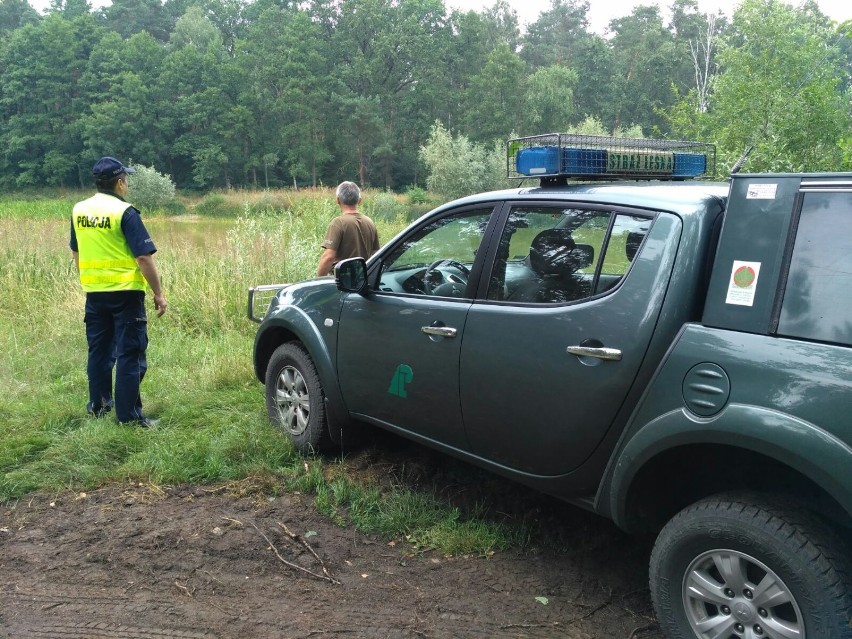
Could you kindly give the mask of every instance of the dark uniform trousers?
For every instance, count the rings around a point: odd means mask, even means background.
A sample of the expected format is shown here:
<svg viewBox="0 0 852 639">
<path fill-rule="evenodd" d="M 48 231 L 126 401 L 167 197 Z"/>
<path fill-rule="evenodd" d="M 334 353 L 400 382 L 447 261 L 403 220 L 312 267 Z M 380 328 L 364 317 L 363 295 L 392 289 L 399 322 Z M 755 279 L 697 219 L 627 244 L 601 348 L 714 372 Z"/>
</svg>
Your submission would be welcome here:
<svg viewBox="0 0 852 639">
<path fill-rule="evenodd" d="M 141 419 L 143 414 L 140 392 L 140 385 L 147 369 L 146 352 L 148 341 L 144 291 L 89 292 L 86 296 L 85 315 L 86 333 L 88 344 L 89 411 L 98 414 L 110 408 L 112 395 L 112 373 L 115 366 L 115 409 L 118 422 L 127 422 Z"/>
</svg>

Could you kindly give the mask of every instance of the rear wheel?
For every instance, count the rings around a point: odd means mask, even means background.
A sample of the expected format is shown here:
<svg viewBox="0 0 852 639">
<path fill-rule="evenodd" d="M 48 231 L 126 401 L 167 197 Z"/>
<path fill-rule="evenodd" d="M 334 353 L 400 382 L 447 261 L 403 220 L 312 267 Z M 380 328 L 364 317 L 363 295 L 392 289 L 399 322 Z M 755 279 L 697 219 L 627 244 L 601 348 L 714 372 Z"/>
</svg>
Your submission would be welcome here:
<svg viewBox="0 0 852 639">
<path fill-rule="evenodd" d="M 303 454 L 310 454 L 327 449 L 331 442 L 325 410 L 325 398 L 321 382 L 312 359 L 298 342 L 289 342 L 280 346 L 275 350 L 267 368 L 265 384 L 267 409 L 270 420 L 288 436 L 298 451 Z"/>
<path fill-rule="evenodd" d="M 752 494 L 708 498 L 683 510 L 670 521 L 659 535 L 651 556 L 650 587 L 656 613 L 663 631 L 672 639 L 852 639 L 852 590 L 845 546 L 833 531 L 806 510 L 770 502 Z"/>
</svg>

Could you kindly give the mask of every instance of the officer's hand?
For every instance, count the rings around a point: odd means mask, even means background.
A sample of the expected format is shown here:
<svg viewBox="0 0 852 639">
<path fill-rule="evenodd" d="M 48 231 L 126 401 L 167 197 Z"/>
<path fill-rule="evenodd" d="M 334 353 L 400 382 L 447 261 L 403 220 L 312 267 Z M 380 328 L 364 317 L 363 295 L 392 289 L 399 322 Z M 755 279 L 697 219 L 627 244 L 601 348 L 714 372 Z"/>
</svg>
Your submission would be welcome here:
<svg viewBox="0 0 852 639">
<path fill-rule="evenodd" d="M 168 306 L 168 304 L 163 294 L 158 295 L 154 295 L 154 305 L 157 313 L 157 317 L 161 317 L 165 312 Z"/>
</svg>

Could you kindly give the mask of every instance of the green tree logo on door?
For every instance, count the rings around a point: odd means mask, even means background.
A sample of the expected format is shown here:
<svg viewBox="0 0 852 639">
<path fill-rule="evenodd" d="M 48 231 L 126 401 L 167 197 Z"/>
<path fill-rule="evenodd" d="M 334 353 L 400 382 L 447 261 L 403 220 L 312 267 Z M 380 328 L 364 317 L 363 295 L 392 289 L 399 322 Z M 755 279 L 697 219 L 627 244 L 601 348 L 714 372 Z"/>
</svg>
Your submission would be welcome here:
<svg viewBox="0 0 852 639">
<path fill-rule="evenodd" d="M 387 392 L 402 398 L 407 398 L 407 392 L 405 385 L 413 380 L 413 371 L 407 364 L 401 364 L 397 367 Z"/>
</svg>

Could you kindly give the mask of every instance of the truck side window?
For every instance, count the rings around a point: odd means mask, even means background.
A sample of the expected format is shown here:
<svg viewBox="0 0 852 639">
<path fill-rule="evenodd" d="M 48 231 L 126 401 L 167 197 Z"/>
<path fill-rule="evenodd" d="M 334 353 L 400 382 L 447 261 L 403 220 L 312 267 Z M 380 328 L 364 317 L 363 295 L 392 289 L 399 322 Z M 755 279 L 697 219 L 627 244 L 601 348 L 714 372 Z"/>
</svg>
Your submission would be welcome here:
<svg viewBox="0 0 852 639">
<path fill-rule="evenodd" d="M 595 294 L 604 292 L 612 288 L 620 282 L 629 269 L 639 250 L 649 229 L 652 220 L 642 217 L 623 214 L 617 214 L 607 244 L 605 254 L 595 290 Z"/>
<path fill-rule="evenodd" d="M 542 207 L 518 207 L 511 212 L 498 249 L 498 254 L 489 284 L 488 299 L 500 300 L 522 304 L 547 304 L 571 302 L 585 298 L 592 294 L 597 261 L 600 257 L 612 213 L 607 211 Z"/>
<path fill-rule="evenodd" d="M 377 292 L 415 294 L 454 298 L 462 298 L 468 295 L 468 283 L 476 256 L 493 209 L 489 207 L 485 210 L 470 210 L 445 216 L 420 229 L 397 246 L 383 264 L 379 282 L 376 288 Z"/>
<path fill-rule="evenodd" d="M 852 345 L 852 296 L 848 295 L 852 287 L 852 193 L 845 192 L 805 193 L 779 317 L 778 334 L 806 339 Z"/>
</svg>

